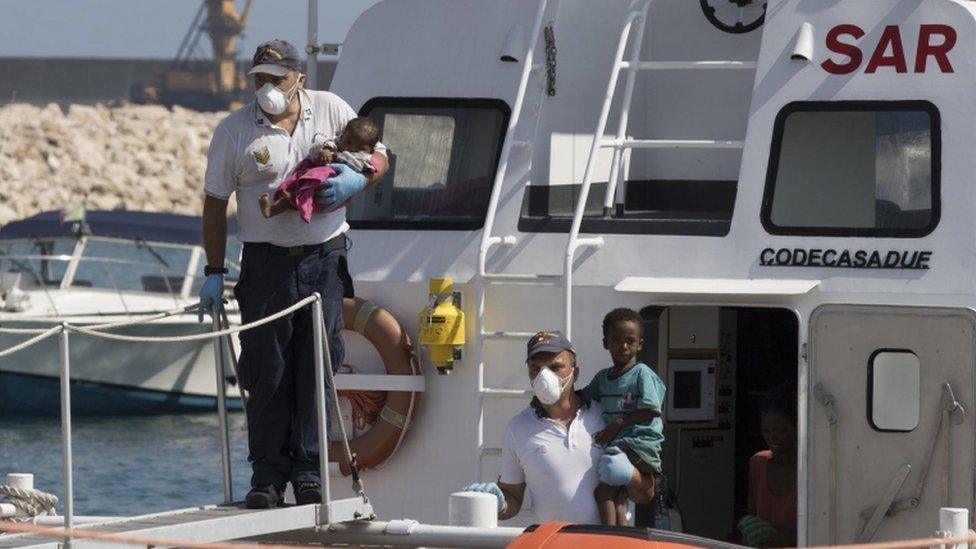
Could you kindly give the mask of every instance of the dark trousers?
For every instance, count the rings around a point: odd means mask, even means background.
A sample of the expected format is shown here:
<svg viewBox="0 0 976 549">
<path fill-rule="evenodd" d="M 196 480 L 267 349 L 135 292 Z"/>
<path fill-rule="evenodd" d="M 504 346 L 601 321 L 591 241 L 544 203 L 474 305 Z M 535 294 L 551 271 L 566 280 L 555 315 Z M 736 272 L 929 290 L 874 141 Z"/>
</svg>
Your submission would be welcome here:
<svg viewBox="0 0 976 549">
<path fill-rule="evenodd" d="M 308 306 L 268 324 L 241 333 L 240 386 L 248 392 L 247 416 L 249 455 L 253 471 L 251 484 L 256 487 L 270 485 L 283 489 L 288 481 L 319 480 L 312 319 L 312 309 Z M 345 239 L 341 237 L 322 245 L 290 249 L 263 244 L 244 244 L 241 277 L 234 290 L 241 312 L 242 323 L 249 323 L 285 309 L 314 292 L 321 293 L 332 363 L 334 372 L 341 365 L 344 357 L 344 345 L 341 337 L 343 296 L 352 297 L 353 290 L 346 263 Z"/>
</svg>

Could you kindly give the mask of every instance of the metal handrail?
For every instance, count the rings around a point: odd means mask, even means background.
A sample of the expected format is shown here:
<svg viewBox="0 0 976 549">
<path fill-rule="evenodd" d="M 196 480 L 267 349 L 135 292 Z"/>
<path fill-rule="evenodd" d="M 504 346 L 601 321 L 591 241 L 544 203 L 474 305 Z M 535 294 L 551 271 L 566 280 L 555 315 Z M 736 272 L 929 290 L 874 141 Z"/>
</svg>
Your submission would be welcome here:
<svg viewBox="0 0 976 549">
<path fill-rule="evenodd" d="M 508 164 L 512 149 L 515 144 L 514 135 L 520 121 L 529 80 L 533 69 L 535 52 L 542 29 L 543 21 L 548 4 L 548 0 L 540 0 L 539 5 L 533 25 L 532 35 L 526 53 L 513 107 L 493 183 L 479 249 L 479 276 L 485 276 L 487 253 L 495 244 L 515 244 L 513 237 L 501 237 L 491 236 L 498 209 L 502 188 L 507 174 Z"/>
<path fill-rule="evenodd" d="M 652 0 L 643 0 L 642 8 L 629 12 L 622 29 L 614 58 L 614 62 L 590 151 L 565 250 L 563 275 L 564 293 L 564 334 L 571 340 L 572 330 L 573 264 L 577 250 L 584 247 L 600 248 L 604 242 L 602 237 L 580 238 L 579 236 L 596 165 L 597 157 L 601 147 L 623 62 L 623 58 L 635 21 L 637 25 L 637 35 L 631 56 L 631 64 L 636 64 L 639 59 L 648 11 Z M 636 80 L 636 70 L 630 68 L 627 80 L 618 135 L 622 135 L 626 129 L 630 105 Z M 614 154 L 610 180 L 607 186 L 612 186 L 618 174 L 618 169 L 614 169 L 623 156 L 617 150 Z"/>
<path fill-rule="evenodd" d="M 487 255 L 491 248 L 499 244 L 512 246 L 517 243 L 516 237 L 510 235 L 502 237 L 492 235 L 502 189 L 506 179 L 510 155 L 515 143 L 515 133 L 520 120 L 529 81 L 533 69 L 535 53 L 542 30 L 543 22 L 548 4 L 548 0 L 540 0 L 534 23 L 531 37 L 526 53 L 511 115 L 508 125 L 492 187 L 478 254 L 478 279 L 476 326 L 477 341 L 476 354 L 478 419 L 476 433 L 476 442 L 480 453 L 476 460 L 476 477 L 480 482 L 482 470 L 482 463 L 480 449 L 484 444 L 484 403 L 483 392 L 485 383 L 484 366 L 484 315 L 486 287 L 485 282 Z"/>
<path fill-rule="evenodd" d="M 223 338 L 229 334 L 245 331 L 278 319 L 311 303 L 313 319 L 313 337 L 319 446 L 320 473 L 323 492 L 323 504 L 328 507 L 331 493 L 328 465 L 328 434 L 325 380 L 325 367 L 332 368 L 327 339 L 322 334 L 323 322 L 322 299 L 320 294 L 316 292 L 285 309 L 253 322 L 233 328 L 222 328 L 219 323 L 219 315 L 214 314 L 214 331 L 207 334 L 167 337 L 148 337 L 126 336 L 89 329 L 64 322 L 27 341 L 0 351 L 0 358 L 37 344 L 54 335 L 59 334 L 59 381 L 61 397 L 61 417 L 63 456 L 65 528 L 70 531 L 74 524 L 73 479 L 73 460 L 71 426 L 70 351 L 70 333 L 75 332 L 86 335 L 110 339 L 157 343 L 167 343 L 191 340 L 214 339 L 214 345 L 219 422 L 220 428 L 223 496 L 225 505 L 233 502 L 233 496 L 224 368 Z M 116 323 L 113 328 L 141 322 L 135 319 L 132 323 Z M 321 515 L 323 520 L 330 515 L 327 511 Z M 70 547 L 71 539 L 65 538 L 65 544 Z M 194 308 L 202 307 L 198 303 Z"/>
</svg>

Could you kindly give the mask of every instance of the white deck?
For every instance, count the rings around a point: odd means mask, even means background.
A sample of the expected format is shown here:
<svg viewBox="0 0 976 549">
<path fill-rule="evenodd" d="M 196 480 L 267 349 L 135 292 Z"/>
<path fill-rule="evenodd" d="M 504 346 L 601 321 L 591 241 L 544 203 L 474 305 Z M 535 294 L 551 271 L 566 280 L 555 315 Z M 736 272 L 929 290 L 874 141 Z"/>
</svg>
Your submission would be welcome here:
<svg viewBox="0 0 976 549">
<path fill-rule="evenodd" d="M 291 506 L 268 510 L 251 510 L 236 505 L 232 506 L 206 506 L 139 516 L 79 527 L 78 530 L 108 534 L 122 534 L 144 538 L 204 542 L 212 542 L 267 535 L 296 530 L 315 528 L 319 523 L 320 505 Z M 57 549 L 62 546 L 60 539 L 37 535 L 21 534 L 0 536 L 0 548 L 28 547 Z M 102 540 L 77 539 L 71 543 L 73 548 L 86 547 L 104 547 L 107 543 Z M 138 544 L 112 543 L 111 547 L 146 547 Z"/>
</svg>

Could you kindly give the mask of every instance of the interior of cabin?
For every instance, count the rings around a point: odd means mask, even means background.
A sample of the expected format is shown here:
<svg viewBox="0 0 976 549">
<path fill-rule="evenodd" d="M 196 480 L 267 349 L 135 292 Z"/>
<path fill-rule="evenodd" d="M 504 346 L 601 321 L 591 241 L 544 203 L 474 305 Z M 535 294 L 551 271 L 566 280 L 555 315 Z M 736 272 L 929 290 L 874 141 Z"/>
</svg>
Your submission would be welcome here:
<svg viewBox="0 0 976 549">
<path fill-rule="evenodd" d="M 704 306 L 647 306 L 639 311 L 644 320 L 645 343 L 639 359 L 654 366 L 668 390 L 664 407 L 665 433 L 662 487 L 669 507 L 680 517 L 680 525 L 670 524 L 671 529 L 724 541 L 743 542 L 735 524 L 749 512 L 749 461 L 754 454 L 768 448 L 761 428 L 761 408 L 772 398 L 785 396 L 795 404 L 797 380 L 798 320 L 792 312 L 784 309 Z M 636 520 L 637 525 L 654 526 L 655 504 L 637 507 Z"/>
</svg>

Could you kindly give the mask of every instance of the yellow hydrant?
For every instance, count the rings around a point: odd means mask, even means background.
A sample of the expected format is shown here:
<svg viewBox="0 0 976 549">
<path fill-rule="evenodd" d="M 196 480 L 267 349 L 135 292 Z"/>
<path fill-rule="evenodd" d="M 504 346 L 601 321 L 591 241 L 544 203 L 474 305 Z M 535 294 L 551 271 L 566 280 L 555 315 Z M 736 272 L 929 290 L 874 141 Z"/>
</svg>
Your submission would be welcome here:
<svg viewBox="0 0 976 549">
<path fill-rule="evenodd" d="M 437 367 L 439 373 L 448 374 L 453 370 L 454 362 L 461 359 L 465 338 L 464 314 L 455 299 L 452 278 L 442 278 L 429 280 L 429 304 L 418 316 L 419 340 L 422 347 L 429 349 L 431 362 Z"/>
</svg>

